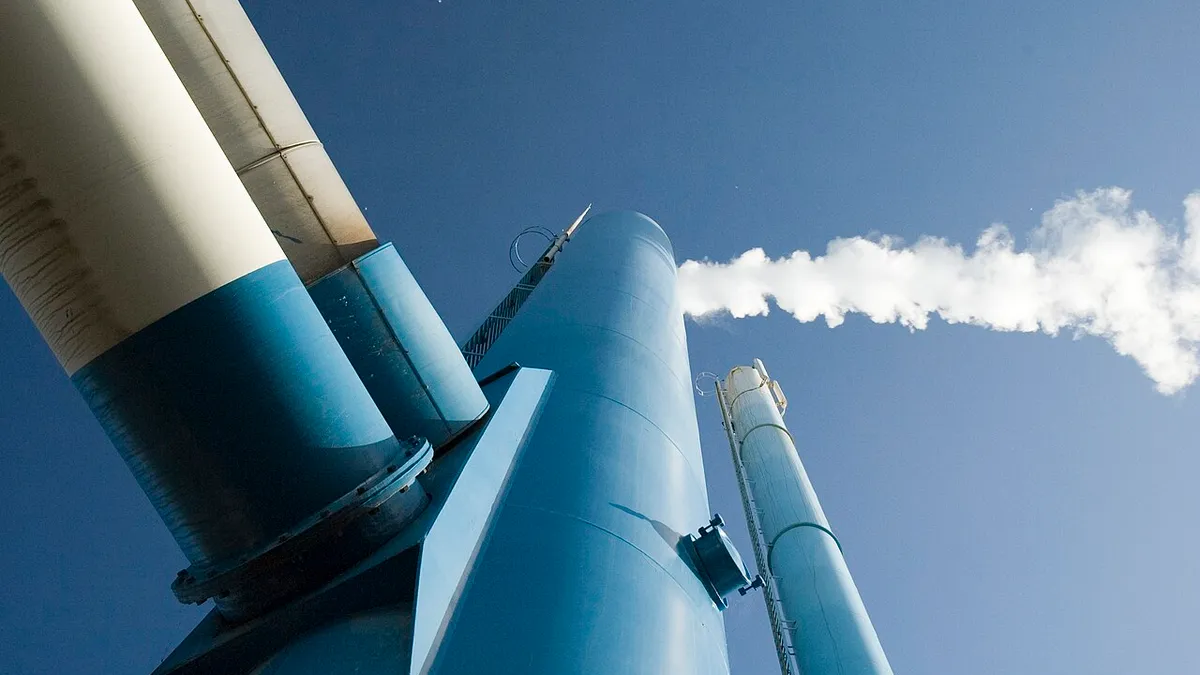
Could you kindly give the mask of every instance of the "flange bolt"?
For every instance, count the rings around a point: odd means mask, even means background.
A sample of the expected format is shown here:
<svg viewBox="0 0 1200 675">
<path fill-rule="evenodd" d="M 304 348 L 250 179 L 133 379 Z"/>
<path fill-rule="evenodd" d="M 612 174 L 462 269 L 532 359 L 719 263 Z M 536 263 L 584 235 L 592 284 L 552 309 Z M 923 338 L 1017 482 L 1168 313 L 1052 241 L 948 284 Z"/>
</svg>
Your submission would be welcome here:
<svg viewBox="0 0 1200 675">
<path fill-rule="evenodd" d="M 753 579 L 750 584 L 739 588 L 740 595 L 744 596 L 752 590 L 765 587 L 765 580 L 761 574 L 757 574 Z"/>
</svg>

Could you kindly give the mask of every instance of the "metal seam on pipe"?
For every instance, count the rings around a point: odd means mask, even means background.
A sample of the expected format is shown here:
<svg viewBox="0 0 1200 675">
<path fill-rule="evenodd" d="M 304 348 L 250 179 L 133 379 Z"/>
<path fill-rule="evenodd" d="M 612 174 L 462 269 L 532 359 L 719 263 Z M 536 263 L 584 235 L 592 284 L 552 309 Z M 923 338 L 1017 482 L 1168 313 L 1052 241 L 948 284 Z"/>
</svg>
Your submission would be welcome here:
<svg viewBox="0 0 1200 675">
<path fill-rule="evenodd" d="M 512 507 L 526 510 L 535 511 L 576 521 L 606 534 L 629 546 L 643 556 L 656 567 L 668 576 L 676 586 L 686 594 L 690 593 L 670 570 L 652 555 L 624 537 L 603 526 L 581 517 L 555 510 L 528 504 L 513 503 Z"/>
<path fill-rule="evenodd" d="M 738 393 L 730 403 L 728 407 L 732 413 L 734 407 L 741 396 L 747 393 L 761 389 L 768 384 L 768 380 L 762 380 L 759 385 L 753 388 L 744 390 Z"/>
<path fill-rule="evenodd" d="M 763 423 L 753 427 L 749 430 L 742 434 L 739 443 L 742 448 L 750 433 L 760 428 L 769 427 L 773 427 L 785 433 L 792 442 L 793 446 L 795 445 L 795 440 L 790 433 L 790 431 L 781 425 L 773 423 Z"/>
<path fill-rule="evenodd" d="M 286 152 L 304 147 L 316 145 L 321 147 L 322 143 L 317 139 L 313 139 L 295 143 L 281 147 L 277 146 L 276 150 L 265 155 L 251 162 L 240 168 L 236 169 L 236 172 L 239 176 L 263 165 L 278 157 L 281 160 Z"/>
<path fill-rule="evenodd" d="M 186 4 L 217 55 L 222 60 L 230 77 L 252 111 L 255 118 L 271 143 L 280 153 L 280 159 L 297 187 L 304 197 L 309 209 L 329 241 L 336 249 L 338 243 L 332 234 L 327 224 L 313 204 L 313 198 L 305 189 L 303 184 L 282 153 L 282 148 L 251 98 L 240 79 L 201 16 L 195 7 L 193 0 L 186 0 Z M 347 262 L 338 251 L 338 256 L 343 262 Z M 318 145 L 320 140 L 313 139 Z"/>
<path fill-rule="evenodd" d="M 560 387 L 560 388 L 603 399 L 616 404 L 621 407 L 633 413 L 646 422 L 662 435 L 671 445 L 687 466 L 694 480 L 696 480 L 697 476 L 695 468 L 683 451 L 669 434 L 642 413 L 628 405 L 612 397 L 589 390 L 569 387 Z M 697 485 L 704 488 L 705 484 L 701 481 L 697 480 Z"/>
<path fill-rule="evenodd" d="M 677 382 L 686 388 L 690 389 L 691 383 L 680 380 L 678 376 L 671 365 L 661 357 L 655 349 L 641 341 L 620 330 L 592 323 L 576 322 L 572 322 L 568 325 L 590 328 L 614 334 L 629 340 L 642 347 L 671 372 Z M 616 292 L 622 293 L 629 297 L 645 302 L 636 296 L 617 290 Z M 686 344 L 686 341 L 680 341 L 681 344 Z"/>
<path fill-rule="evenodd" d="M 801 528 L 809 527 L 817 529 L 827 534 L 835 542 L 840 552 L 844 551 L 838 539 L 830 529 L 817 523 L 806 521 L 789 524 L 779 532 L 768 545 L 767 560 L 768 571 L 773 570 L 773 565 L 771 561 L 772 555 L 776 545 L 783 535 L 791 531 Z"/>
</svg>

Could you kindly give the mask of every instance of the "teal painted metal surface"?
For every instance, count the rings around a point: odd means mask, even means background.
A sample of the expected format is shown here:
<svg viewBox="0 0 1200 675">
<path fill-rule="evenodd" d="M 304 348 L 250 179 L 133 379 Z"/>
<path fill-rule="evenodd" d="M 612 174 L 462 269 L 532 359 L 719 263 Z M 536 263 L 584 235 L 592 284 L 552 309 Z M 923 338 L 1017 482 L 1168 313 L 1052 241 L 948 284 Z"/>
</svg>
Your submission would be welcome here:
<svg viewBox="0 0 1200 675">
<path fill-rule="evenodd" d="M 416 436 L 404 441 L 405 450 L 391 464 L 302 522 L 283 532 L 267 546 L 227 565 L 206 568 L 196 567 L 181 571 L 172 584 L 172 590 L 181 602 L 199 604 L 212 599 L 225 619 L 235 622 L 248 620 L 323 584 L 390 540 L 427 507 L 428 495 L 415 479 L 430 465 L 434 452 L 427 440 Z"/>
<path fill-rule="evenodd" d="M 579 227 L 572 240 L 475 371 L 484 374 L 510 362 L 554 370 L 556 382 L 527 450 L 432 665 L 433 673 L 640 674 L 682 673 L 709 675 L 728 674 L 724 628 L 719 611 L 698 577 L 686 549 L 685 534 L 708 522 L 709 512 L 695 414 L 683 319 L 675 293 L 675 264 L 669 240 L 653 221 L 640 214 L 625 212 L 594 216 Z"/>
<path fill-rule="evenodd" d="M 427 672 L 455 615 L 464 588 L 470 581 L 478 563 L 478 554 L 491 532 L 494 516 L 506 493 L 517 458 L 531 438 L 555 379 L 552 372 L 522 367 L 488 384 L 489 400 L 499 407 L 488 420 L 485 432 L 467 448 L 447 454 L 427 477 L 427 483 L 441 498 L 425 519 L 431 523 L 421 539 L 412 647 L 411 674 Z M 419 523 L 409 536 L 413 536 L 423 524 Z"/>
<path fill-rule="evenodd" d="M 396 436 L 418 435 L 429 439 L 439 449 L 486 414 L 488 403 L 454 340 L 392 244 L 386 244 L 308 286 L 310 294 Z"/>
<path fill-rule="evenodd" d="M 259 550 L 388 466 L 403 451 L 290 266 L 284 260 L 257 270 L 181 307 L 110 349 L 72 376 L 72 380 L 195 569 L 218 568 Z"/>
<path fill-rule="evenodd" d="M 805 675 L 891 675 L 892 671 L 836 539 L 798 455 L 794 441 L 783 422 L 778 387 L 773 387 L 760 363 L 734 368 L 717 392 L 728 412 L 727 425 L 746 488 L 752 496 L 757 517 L 756 524 L 765 543 L 768 580 L 779 599 L 782 625 L 789 634 L 799 672 Z M 781 654 L 781 664 L 787 672 L 790 654 Z"/>
<path fill-rule="evenodd" d="M 323 587 L 253 621 L 233 627 L 212 612 L 154 672 L 158 675 L 415 675 L 427 671 L 427 661 L 441 643 L 446 624 L 452 621 L 459 598 L 478 564 L 478 552 L 490 530 L 495 510 L 507 487 L 515 463 L 525 448 L 553 383 L 552 372 L 523 368 L 511 370 L 482 387 L 493 409 L 485 421 L 471 429 L 433 463 L 422 478 L 432 503 L 404 532 Z"/>
</svg>

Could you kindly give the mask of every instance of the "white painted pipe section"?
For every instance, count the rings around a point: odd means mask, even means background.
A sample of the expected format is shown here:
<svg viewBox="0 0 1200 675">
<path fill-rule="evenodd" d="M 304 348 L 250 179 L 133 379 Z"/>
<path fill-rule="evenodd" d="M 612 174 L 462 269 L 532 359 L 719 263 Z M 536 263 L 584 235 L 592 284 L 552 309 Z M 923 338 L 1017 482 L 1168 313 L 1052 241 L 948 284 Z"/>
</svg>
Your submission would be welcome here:
<svg viewBox="0 0 1200 675">
<path fill-rule="evenodd" d="M 754 365 L 735 367 L 726 378 L 725 393 L 746 481 L 759 514 L 759 521 L 767 550 L 767 570 L 780 600 L 785 620 L 793 622 L 791 639 L 802 675 L 891 675 L 891 669 L 823 510 L 780 414 L 782 393 L 776 396 L 761 361 L 755 360 Z"/>
<path fill-rule="evenodd" d="M 134 0 L 162 48 L 300 277 L 307 283 L 324 275 L 379 246 L 376 238 L 238 0 Z"/>
<path fill-rule="evenodd" d="M 202 295 L 285 256 L 135 6 L 126 0 L 19 0 L 0 7 L 0 168 L 0 270 L 69 375 L 126 337 Z"/>
</svg>

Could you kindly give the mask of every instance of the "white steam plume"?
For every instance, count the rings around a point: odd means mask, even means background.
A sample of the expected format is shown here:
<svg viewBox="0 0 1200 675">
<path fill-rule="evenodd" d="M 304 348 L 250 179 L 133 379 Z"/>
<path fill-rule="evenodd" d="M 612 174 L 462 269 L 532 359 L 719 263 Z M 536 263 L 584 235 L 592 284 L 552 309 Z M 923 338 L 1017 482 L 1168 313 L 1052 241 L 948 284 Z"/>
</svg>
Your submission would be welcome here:
<svg viewBox="0 0 1200 675">
<path fill-rule="evenodd" d="M 1002 331 L 1090 334 L 1106 339 L 1118 353 L 1134 358 L 1163 394 L 1174 394 L 1192 383 L 1200 372 L 1200 191 L 1185 199 L 1185 232 L 1179 233 L 1154 219 L 1147 211 L 1130 211 L 1131 191 L 1108 187 L 1060 201 L 1045 213 L 1027 248 L 1018 251 L 1006 226 L 994 225 L 981 232 L 973 253 L 939 238 L 926 237 L 906 248 L 890 237 L 837 239 L 829 243 L 825 255 L 814 257 L 802 250 L 780 259 L 769 259 L 762 249 L 752 249 L 727 263 L 688 260 L 679 267 L 679 288 L 685 312 L 695 317 L 725 310 L 736 318 L 768 314 L 768 298 L 803 323 L 823 316 L 831 328 L 843 323 L 845 313 L 860 312 L 876 323 L 898 322 L 912 329 L 925 329 L 932 313 L 951 323 L 965 323 Z"/>
</svg>

